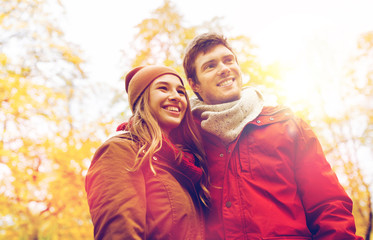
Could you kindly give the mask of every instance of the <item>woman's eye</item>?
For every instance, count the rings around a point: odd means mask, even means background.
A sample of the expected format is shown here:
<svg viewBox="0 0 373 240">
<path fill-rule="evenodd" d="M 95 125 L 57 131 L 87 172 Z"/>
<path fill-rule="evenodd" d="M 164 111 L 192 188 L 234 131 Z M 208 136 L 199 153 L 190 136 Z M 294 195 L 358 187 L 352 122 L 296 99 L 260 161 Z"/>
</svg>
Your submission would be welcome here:
<svg viewBox="0 0 373 240">
<path fill-rule="evenodd" d="M 178 90 L 178 93 L 182 95 L 185 95 L 185 91 L 183 90 Z"/>
<path fill-rule="evenodd" d="M 158 89 L 162 90 L 166 90 L 168 89 L 164 86 L 160 86 L 159 88 L 158 86 Z"/>
</svg>

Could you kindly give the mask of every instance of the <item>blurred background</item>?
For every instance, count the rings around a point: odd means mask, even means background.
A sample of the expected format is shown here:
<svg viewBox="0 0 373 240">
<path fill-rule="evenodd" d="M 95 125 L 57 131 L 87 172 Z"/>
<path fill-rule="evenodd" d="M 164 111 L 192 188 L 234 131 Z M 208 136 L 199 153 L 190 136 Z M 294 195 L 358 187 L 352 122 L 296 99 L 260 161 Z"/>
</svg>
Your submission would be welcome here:
<svg viewBox="0 0 373 240">
<path fill-rule="evenodd" d="M 131 114 L 126 97 L 123 75 L 133 67 L 144 64 L 164 64 L 175 68 L 183 76 L 182 62 L 183 52 L 189 41 L 197 34 L 209 31 L 221 32 L 228 37 L 236 50 L 244 76 L 244 84 L 258 87 L 264 93 L 267 105 L 282 104 L 290 106 L 296 114 L 308 122 L 319 137 L 327 158 L 353 201 L 357 232 L 367 240 L 372 238 L 373 145 L 373 2 L 366 0 L 316 0 L 312 1 L 280 0 L 233 0 L 229 1 L 215 0 L 143 0 L 131 1 L 109 0 L 0 0 L 0 239 L 93 239 L 93 228 L 86 199 L 84 179 L 94 152 L 101 143 L 114 134 L 117 125 L 128 120 Z"/>
</svg>

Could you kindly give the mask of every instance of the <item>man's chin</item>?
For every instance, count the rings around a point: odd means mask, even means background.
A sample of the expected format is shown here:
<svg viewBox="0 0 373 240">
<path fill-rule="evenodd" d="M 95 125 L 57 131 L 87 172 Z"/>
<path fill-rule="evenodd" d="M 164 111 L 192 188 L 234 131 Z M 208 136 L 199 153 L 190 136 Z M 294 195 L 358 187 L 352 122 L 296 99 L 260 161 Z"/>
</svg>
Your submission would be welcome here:
<svg viewBox="0 0 373 240">
<path fill-rule="evenodd" d="M 236 101 L 240 99 L 241 97 L 241 91 L 237 91 L 236 93 L 232 93 L 230 94 L 224 95 L 221 97 L 222 101 L 222 103 L 224 103 Z"/>
</svg>

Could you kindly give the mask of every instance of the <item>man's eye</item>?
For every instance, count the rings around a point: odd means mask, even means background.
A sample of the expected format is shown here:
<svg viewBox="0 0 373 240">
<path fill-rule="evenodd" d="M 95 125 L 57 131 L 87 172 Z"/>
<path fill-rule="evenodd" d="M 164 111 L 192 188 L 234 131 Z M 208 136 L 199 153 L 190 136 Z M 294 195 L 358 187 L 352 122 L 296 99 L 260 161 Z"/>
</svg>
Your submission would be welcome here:
<svg viewBox="0 0 373 240">
<path fill-rule="evenodd" d="M 215 64 L 210 64 L 206 65 L 205 69 L 211 69 L 215 67 Z"/>
<path fill-rule="evenodd" d="M 225 61 L 225 63 L 233 63 L 234 59 L 232 58 L 227 58 Z"/>
</svg>

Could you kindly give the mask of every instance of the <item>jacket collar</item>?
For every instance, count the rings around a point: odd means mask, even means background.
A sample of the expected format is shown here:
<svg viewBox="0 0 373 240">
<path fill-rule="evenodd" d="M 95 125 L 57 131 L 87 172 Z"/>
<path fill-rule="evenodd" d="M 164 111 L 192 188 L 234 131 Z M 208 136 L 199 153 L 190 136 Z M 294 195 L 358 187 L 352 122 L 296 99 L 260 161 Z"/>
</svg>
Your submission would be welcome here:
<svg viewBox="0 0 373 240">
<path fill-rule="evenodd" d="M 270 124 L 283 121 L 290 119 L 293 115 L 293 114 L 290 108 L 282 106 L 277 106 L 275 107 L 265 106 L 262 111 L 257 118 L 248 123 L 248 125 L 254 125 L 261 126 Z"/>
</svg>

